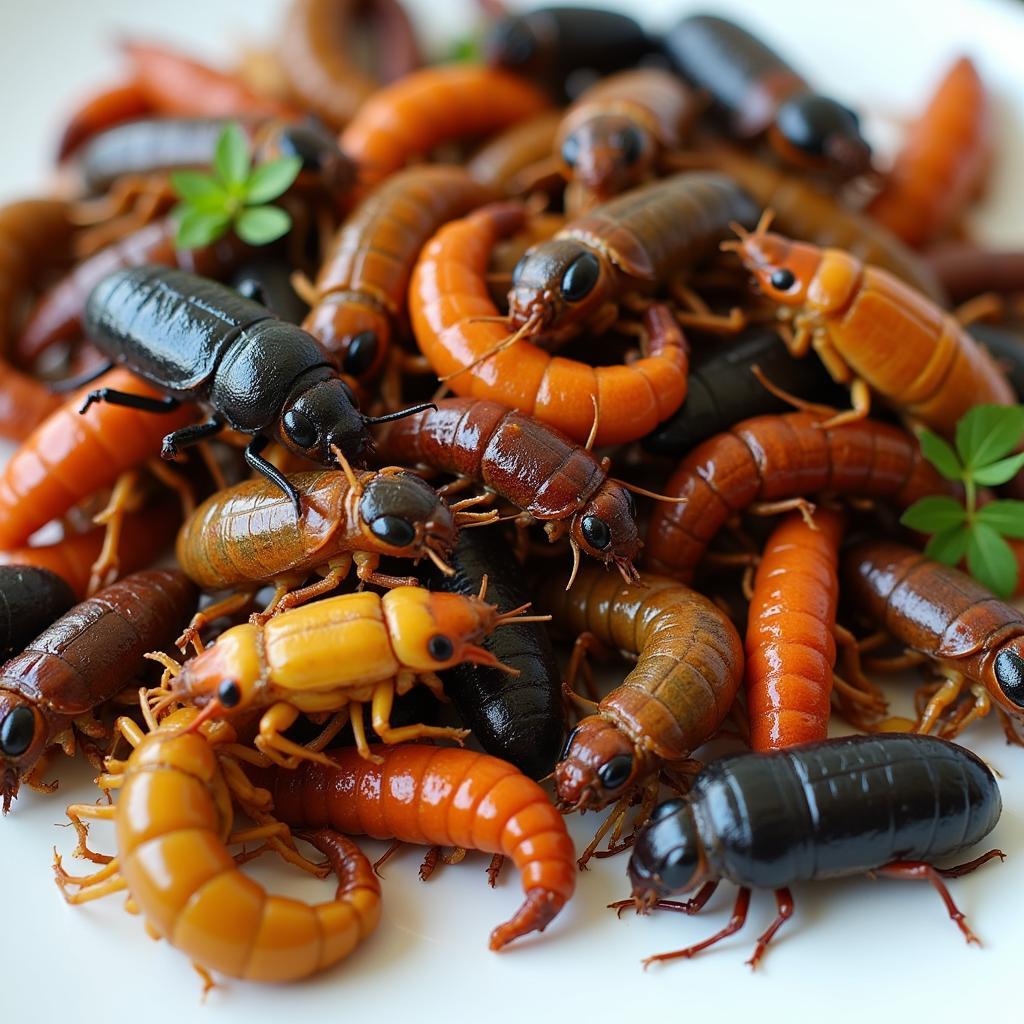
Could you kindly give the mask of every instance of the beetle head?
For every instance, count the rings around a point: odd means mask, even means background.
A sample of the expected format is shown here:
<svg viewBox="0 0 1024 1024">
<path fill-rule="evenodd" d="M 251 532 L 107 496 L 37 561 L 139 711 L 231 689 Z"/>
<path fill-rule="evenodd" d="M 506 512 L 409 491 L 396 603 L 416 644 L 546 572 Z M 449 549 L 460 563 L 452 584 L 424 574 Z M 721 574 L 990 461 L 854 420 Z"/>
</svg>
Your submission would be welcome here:
<svg viewBox="0 0 1024 1024">
<path fill-rule="evenodd" d="M 606 481 L 588 502 L 572 518 L 569 535 L 584 553 L 607 564 L 614 564 L 628 583 L 637 579 L 637 572 L 633 564 L 642 546 L 636 523 L 636 507 L 632 496 L 627 489 L 612 481 Z"/>
<path fill-rule="evenodd" d="M 588 119 L 569 132 L 561 142 L 559 153 L 567 172 L 565 177 L 577 180 L 601 198 L 610 197 L 625 191 L 644 180 L 650 171 L 656 150 L 655 142 L 650 132 L 634 120 L 621 114 L 609 113 Z"/>
<path fill-rule="evenodd" d="M 3 690 L 0 694 L 0 791 L 3 814 L 7 813 L 19 790 L 20 782 L 38 761 L 48 743 L 48 729 L 38 708 L 13 691 Z"/>
<path fill-rule="evenodd" d="M 804 305 L 807 301 L 808 289 L 821 263 L 823 253 L 816 246 L 798 242 L 767 231 L 767 226 L 771 219 L 771 211 L 765 211 L 754 233 L 747 232 L 742 226 L 733 224 L 740 240 L 723 242 L 721 249 L 737 252 L 746 268 L 752 273 L 759 288 L 767 298 L 781 305 L 795 307 Z"/>
<path fill-rule="evenodd" d="M 266 141 L 261 148 L 261 160 L 297 156 L 302 160 L 299 181 L 313 182 L 331 192 L 344 192 L 351 188 L 356 178 L 355 166 L 339 147 L 336 135 L 329 132 L 312 118 L 303 121 L 278 123 L 268 135 Z"/>
<path fill-rule="evenodd" d="M 861 135 L 859 119 L 855 112 L 831 98 L 807 91 L 791 97 L 780 106 L 770 133 L 770 142 L 782 157 L 798 165 L 837 170 L 846 175 L 856 175 L 870 168 L 871 150 Z"/>
<path fill-rule="evenodd" d="M 616 801 L 637 782 L 641 767 L 634 745 L 627 736 L 612 723 L 599 715 L 591 715 L 581 720 L 566 741 L 561 757 L 554 771 L 558 806 L 566 810 L 581 810 L 589 808 L 601 808 Z"/>
<path fill-rule="evenodd" d="M 374 473 L 364 487 L 359 502 L 359 514 L 369 550 L 378 550 L 384 554 L 402 557 L 421 557 L 430 551 L 441 557 L 451 551 L 458 535 L 454 514 L 438 493 L 416 474 L 392 467 Z"/>
<path fill-rule="evenodd" d="M 285 404 L 278 424 L 277 437 L 288 449 L 324 465 L 331 465 L 336 461 L 331 447 L 336 447 L 348 458 L 359 460 L 371 443 L 364 416 L 359 411 L 356 398 L 351 388 L 340 377 L 330 377 L 318 381 L 292 397 Z"/>
<path fill-rule="evenodd" d="M 661 804 L 654 809 L 649 823 L 639 835 L 631 855 L 628 870 L 634 900 L 639 910 L 646 910 L 658 899 L 693 890 L 705 879 L 702 850 L 689 804 L 683 799 L 672 799 Z"/>
</svg>

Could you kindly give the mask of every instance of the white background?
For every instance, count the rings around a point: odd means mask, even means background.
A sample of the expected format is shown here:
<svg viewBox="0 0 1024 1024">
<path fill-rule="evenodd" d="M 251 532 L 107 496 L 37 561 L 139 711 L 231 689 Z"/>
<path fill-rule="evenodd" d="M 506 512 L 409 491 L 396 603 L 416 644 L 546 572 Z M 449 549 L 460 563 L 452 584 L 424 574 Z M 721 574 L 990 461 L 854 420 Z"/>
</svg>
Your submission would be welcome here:
<svg viewBox="0 0 1024 1024">
<path fill-rule="evenodd" d="M 1001 772 L 1005 813 L 993 839 L 1010 857 L 950 886 L 986 946 L 968 949 L 928 885 L 909 882 L 853 880 L 796 888 L 797 914 L 779 936 L 756 975 L 742 964 L 774 910 L 770 894 L 756 895 L 746 931 L 704 956 L 643 974 L 640 957 L 701 939 L 724 925 L 734 894 L 724 884 L 704 915 L 689 919 L 676 915 L 616 919 L 604 904 L 627 893 L 624 858 L 596 862 L 580 880 L 576 898 L 546 932 L 494 955 L 485 948 L 490 927 L 512 915 L 522 895 L 513 869 L 492 892 L 485 885 L 486 857 L 475 855 L 423 885 L 415 879 L 421 851 L 409 847 L 385 867 L 383 921 L 377 933 L 347 962 L 313 981 L 281 989 L 229 981 L 199 1010 L 199 983 L 182 954 L 146 938 L 140 921 L 123 913 L 118 896 L 84 908 L 65 907 L 51 881 L 51 847 L 71 851 L 70 831 L 56 827 L 69 800 L 94 800 L 87 769 L 60 764 L 61 794 L 49 798 L 26 791 L 0 826 L 0 1017 L 4 1021 L 304 1021 L 449 1020 L 596 1022 L 635 1021 L 798 1021 L 807 1019 L 909 1021 L 1020 1020 L 1021 887 L 1024 883 L 1024 751 L 1007 748 L 994 722 L 969 731 L 967 741 Z M 1024 245 L 1024 5 L 1007 0 L 861 0 L 847 4 L 785 0 L 690 3 L 679 0 L 621 4 L 645 11 L 653 25 L 669 25 L 679 12 L 698 7 L 737 14 L 785 51 L 814 81 L 875 116 L 869 126 L 879 141 L 894 138 L 894 120 L 913 112 L 950 59 L 963 50 L 977 59 L 1000 104 L 999 157 L 992 190 L 975 223 L 991 241 Z M 3 98 L 0 200 L 39 192 L 52 172 L 51 157 L 63 115 L 85 91 L 110 81 L 117 67 L 115 40 L 128 36 L 166 39 L 212 57 L 272 34 L 281 10 L 276 0 L 0 0 L 0 94 Z M 429 37 L 441 40 L 475 10 L 469 0 L 429 4 Z M 327 899 L 331 886 L 286 874 L 269 864 L 255 869 L 259 878 L 308 898 Z M 571 822 L 581 845 L 598 821 L 593 815 Z M 97 845 L 110 840 L 97 828 Z M 365 843 L 372 856 L 383 847 Z"/>
</svg>

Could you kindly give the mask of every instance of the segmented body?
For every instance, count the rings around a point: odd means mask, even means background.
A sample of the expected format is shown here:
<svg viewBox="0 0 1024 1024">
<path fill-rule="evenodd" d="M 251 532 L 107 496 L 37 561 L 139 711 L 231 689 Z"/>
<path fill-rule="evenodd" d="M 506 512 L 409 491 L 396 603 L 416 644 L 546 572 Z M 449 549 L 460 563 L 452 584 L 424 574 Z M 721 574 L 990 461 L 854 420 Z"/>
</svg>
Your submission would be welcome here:
<svg viewBox="0 0 1024 1024">
<path fill-rule="evenodd" d="M 466 163 L 465 168 L 476 181 L 509 197 L 519 196 L 539 184 L 529 170 L 535 165 L 550 158 L 562 117 L 561 111 L 553 110 L 544 112 L 511 127 L 484 144 Z M 556 173 L 557 182 L 561 185 L 562 179 Z"/>
<path fill-rule="evenodd" d="M 48 570 L 28 565 L 11 564 L 0 568 L 0 657 L 6 659 L 20 651 L 34 638 L 68 610 L 74 602 L 74 596 L 64 580 Z"/>
</svg>

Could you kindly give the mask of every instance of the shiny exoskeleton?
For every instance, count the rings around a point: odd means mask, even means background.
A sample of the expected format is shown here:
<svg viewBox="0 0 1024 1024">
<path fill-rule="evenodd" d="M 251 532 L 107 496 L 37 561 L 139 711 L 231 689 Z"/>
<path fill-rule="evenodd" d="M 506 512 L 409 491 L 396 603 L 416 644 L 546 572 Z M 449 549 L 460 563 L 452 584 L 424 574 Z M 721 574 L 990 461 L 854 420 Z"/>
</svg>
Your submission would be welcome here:
<svg viewBox="0 0 1024 1024">
<path fill-rule="evenodd" d="M 87 396 L 83 411 L 94 401 L 107 401 L 154 413 L 171 412 L 187 399 L 209 406 L 212 415 L 206 421 L 165 436 L 161 456 L 172 460 L 179 450 L 231 428 L 254 437 L 244 452 L 248 464 L 278 485 L 291 499 L 298 517 L 302 515 L 300 496 L 284 475 L 260 454 L 272 438 L 291 451 L 327 466 L 336 463 L 335 448 L 348 458 L 362 458 L 371 440 L 366 425 L 395 417 L 370 418 L 359 412 L 354 394 L 338 374 L 314 338 L 298 327 L 278 320 L 270 310 L 221 285 L 181 271 L 144 267 L 115 273 L 100 283 L 90 297 L 86 314 L 86 332 L 107 357 L 167 393 L 165 398 L 155 400 L 108 389 L 95 390 Z"/>
<path fill-rule="evenodd" d="M 291 282 L 291 270 L 286 261 L 263 258 L 247 263 L 239 268 L 230 281 L 231 286 L 242 296 L 264 305 L 276 316 L 287 323 L 300 324 L 308 312 L 309 306 L 296 292 Z"/>
<path fill-rule="evenodd" d="M 882 737 L 844 737 L 770 753 L 746 753 L 718 759 L 698 774 L 687 799 L 668 801 L 654 810 L 652 822 L 638 839 L 628 867 L 637 908 L 659 907 L 696 913 L 723 879 L 741 886 L 731 921 L 720 933 L 692 947 L 650 958 L 645 963 L 692 956 L 743 927 L 752 888 L 775 889 L 779 915 L 759 940 L 750 964 L 755 966 L 771 938 L 794 910 L 788 887 L 793 883 L 866 873 L 931 881 L 968 941 L 976 941 L 942 882 L 942 876 L 956 877 L 1001 854 L 995 850 L 965 865 L 943 871 L 932 866 L 932 861 L 959 853 L 985 837 L 995 827 L 1001 812 L 1001 797 L 991 770 L 970 751 L 934 737 L 890 735 Z M 683 904 L 666 897 L 699 889 L 698 895 Z"/>
<path fill-rule="evenodd" d="M 6 659 L 22 649 L 35 637 L 74 605 L 74 595 L 66 582 L 54 573 L 38 567 L 22 565 L 7 565 L 0 568 L 0 657 Z"/>
</svg>

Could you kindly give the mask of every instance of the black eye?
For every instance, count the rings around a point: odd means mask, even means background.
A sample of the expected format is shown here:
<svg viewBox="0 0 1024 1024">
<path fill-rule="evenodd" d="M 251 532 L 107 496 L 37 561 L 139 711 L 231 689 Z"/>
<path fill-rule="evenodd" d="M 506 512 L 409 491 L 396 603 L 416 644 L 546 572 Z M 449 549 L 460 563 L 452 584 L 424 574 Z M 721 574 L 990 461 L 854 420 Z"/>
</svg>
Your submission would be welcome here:
<svg viewBox="0 0 1024 1024">
<path fill-rule="evenodd" d="M 448 637 L 441 634 L 437 634 L 429 638 L 427 645 L 428 652 L 433 659 L 437 661 L 447 661 L 454 655 L 454 646 L 452 642 Z"/>
<path fill-rule="evenodd" d="M 291 409 L 285 415 L 283 419 L 284 429 L 288 437 L 297 447 L 307 449 L 313 447 L 317 442 L 318 438 L 317 431 L 307 416 L 299 410 Z"/>
<path fill-rule="evenodd" d="M 571 302 L 579 301 L 592 291 L 597 282 L 600 275 L 600 265 L 598 260 L 592 253 L 584 252 L 569 265 L 562 278 L 560 285 L 560 289 L 564 297 Z"/>
<path fill-rule="evenodd" d="M 650 820 L 653 822 L 659 821 L 675 813 L 686 805 L 686 801 L 682 799 L 676 798 L 664 802 L 660 804 L 653 810 Z"/>
<path fill-rule="evenodd" d="M 596 550 L 603 550 L 611 543 L 611 531 L 603 519 L 593 515 L 588 515 L 583 518 L 581 525 L 582 535 L 587 544 Z"/>
<path fill-rule="evenodd" d="M 34 735 L 34 716 L 31 710 L 23 705 L 13 709 L 5 718 L 0 726 L 0 753 L 11 758 L 17 757 L 24 753 L 31 745 Z"/>
<path fill-rule="evenodd" d="M 376 358 L 378 350 L 378 339 L 376 333 L 372 331 L 364 331 L 354 336 L 351 341 L 345 354 L 342 369 L 347 373 L 353 376 L 358 377 L 367 372 L 373 364 Z"/>
<path fill-rule="evenodd" d="M 407 521 L 399 517 L 391 515 L 381 515 L 372 520 L 369 524 L 371 532 L 381 541 L 391 546 L 398 547 L 408 547 L 415 539 L 416 533 L 414 527 Z"/>
<path fill-rule="evenodd" d="M 639 130 L 635 125 L 630 125 L 622 130 L 617 134 L 616 141 L 623 162 L 628 165 L 635 163 L 643 153 L 643 140 Z"/>
<path fill-rule="evenodd" d="M 996 678 L 1005 696 L 1013 703 L 1020 707 L 1024 708 L 1024 659 L 1017 652 L 1010 650 L 1004 650 L 995 658 L 994 669 Z"/>
<path fill-rule="evenodd" d="M 604 788 L 610 791 L 617 790 L 627 782 L 632 772 L 633 760 L 629 754 L 621 754 L 613 757 L 599 768 L 597 774 Z"/>
<path fill-rule="evenodd" d="M 229 709 L 237 706 L 242 698 L 241 689 L 236 681 L 228 679 L 221 682 L 217 691 L 217 699 L 222 706 Z"/>
<path fill-rule="evenodd" d="M 580 146 L 579 141 L 575 134 L 570 134 L 564 139 L 561 149 L 561 157 L 565 164 L 570 168 L 574 168 L 579 158 Z"/>
<path fill-rule="evenodd" d="M 787 268 L 781 268 L 772 272 L 769 280 L 773 289 L 784 292 L 792 288 L 796 282 L 796 278 L 793 272 Z"/>
</svg>

